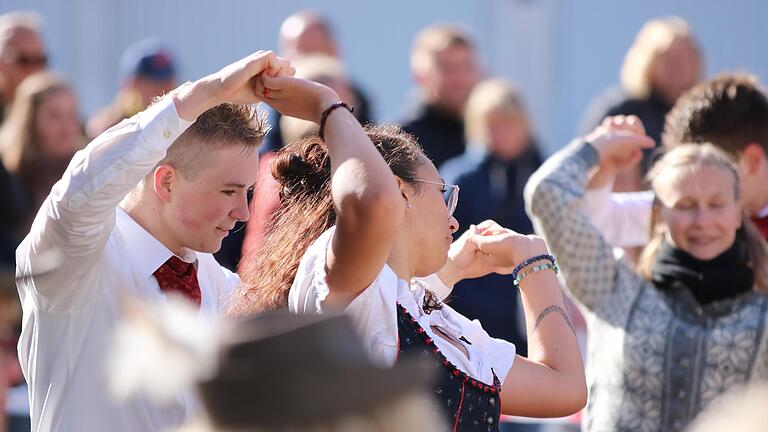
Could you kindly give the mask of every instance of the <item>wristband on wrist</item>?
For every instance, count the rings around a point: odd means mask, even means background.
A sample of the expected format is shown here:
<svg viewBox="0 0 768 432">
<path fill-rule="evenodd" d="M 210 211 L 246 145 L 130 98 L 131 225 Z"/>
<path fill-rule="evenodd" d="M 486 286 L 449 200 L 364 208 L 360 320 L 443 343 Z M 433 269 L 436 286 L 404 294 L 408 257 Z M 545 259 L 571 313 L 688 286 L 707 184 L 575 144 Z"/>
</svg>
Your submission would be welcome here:
<svg viewBox="0 0 768 432">
<path fill-rule="evenodd" d="M 551 269 L 558 273 L 559 269 L 557 266 L 555 257 L 549 254 L 535 256 L 530 258 L 515 267 L 512 273 L 513 285 L 518 286 L 524 277 L 530 274 L 547 269 Z M 531 271 L 521 272 L 528 266 L 539 261 L 544 261 L 545 259 L 550 263 L 536 266 Z"/>
<path fill-rule="evenodd" d="M 322 112 L 320 122 L 319 132 L 319 136 L 324 142 L 324 130 L 327 119 L 331 112 L 338 108 L 343 107 L 347 109 L 350 113 L 354 113 L 354 107 L 351 106 L 342 101 L 340 101 L 331 105 Z"/>
<path fill-rule="evenodd" d="M 515 286 L 519 286 L 520 284 L 526 276 L 542 271 L 552 269 L 557 275 L 559 272 L 559 268 L 555 262 L 550 262 L 542 264 L 536 265 L 527 270 L 520 272 L 515 278 L 513 282 Z"/>
</svg>

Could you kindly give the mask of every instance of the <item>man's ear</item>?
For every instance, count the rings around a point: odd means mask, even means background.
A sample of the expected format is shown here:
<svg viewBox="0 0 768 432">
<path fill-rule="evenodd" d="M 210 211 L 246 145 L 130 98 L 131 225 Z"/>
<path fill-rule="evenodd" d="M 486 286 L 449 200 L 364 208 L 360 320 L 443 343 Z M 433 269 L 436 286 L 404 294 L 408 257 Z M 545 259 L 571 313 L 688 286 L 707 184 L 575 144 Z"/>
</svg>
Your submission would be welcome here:
<svg viewBox="0 0 768 432">
<path fill-rule="evenodd" d="M 153 174 L 153 189 L 156 195 L 165 203 L 170 203 L 174 182 L 179 175 L 176 169 L 167 164 L 163 164 L 156 167 Z"/>
<path fill-rule="evenodd" d="M 763 166 L 767 162 L 766 158 L 766 154 L 761 145 L 757 143 L 749 143 L 743 149 L 739 158 L 739 164 L 742 172 L 749 175 L 753 175 L 759 172 Z"/>
</svg>

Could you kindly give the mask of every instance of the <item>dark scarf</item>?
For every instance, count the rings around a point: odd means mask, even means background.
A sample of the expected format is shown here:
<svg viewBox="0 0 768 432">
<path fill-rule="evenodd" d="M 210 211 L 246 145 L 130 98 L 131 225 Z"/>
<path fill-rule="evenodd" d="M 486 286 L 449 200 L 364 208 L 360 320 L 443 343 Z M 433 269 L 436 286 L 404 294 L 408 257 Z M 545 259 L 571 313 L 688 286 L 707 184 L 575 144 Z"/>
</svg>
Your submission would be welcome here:
<svg viewBox="0 0 768 432">
<path fill-rule="evenodd" d="M 663 291 L 670 291 L 681 288 L 687 289 L 700 305 L 704 306 L 716 301 L 733 298 L 752 290 L 754 281 L 753 270 L 748 266 L 749 256 L 747 247 L 742 235 L 739 231 L 733 245 L 720 255 L 711 260 L 706 261 L 700 260 L 681 250 L 673 247 L 665 240 L 658 253 L 652 271 L 652 280 L 657 288 Z"/>
</svg>

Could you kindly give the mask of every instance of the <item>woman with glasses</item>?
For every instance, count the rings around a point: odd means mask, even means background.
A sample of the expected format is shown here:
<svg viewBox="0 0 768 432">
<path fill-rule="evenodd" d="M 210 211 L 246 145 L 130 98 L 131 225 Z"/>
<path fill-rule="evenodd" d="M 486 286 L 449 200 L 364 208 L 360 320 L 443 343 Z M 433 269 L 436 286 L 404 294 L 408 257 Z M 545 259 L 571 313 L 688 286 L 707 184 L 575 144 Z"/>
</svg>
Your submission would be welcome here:
<svg viewBox="0 0 768 432">
<path fill-rule="evenodd" d="M 233 301 L 235 316 L 288 307 L 294 313 L 343 312 L 351 316 L 371 357 L 385 367 L 408 357 L 421 357 L 435 365 L 434 395 L 451 430 L 498 430 L 500 414 L 546 417 L 570 415 L 585 405 L 586 392 L 582 361 L 556 276 L 557 267 L 540 237 L 520 235 L 489 221 L 472 228 L 452 245 L 452 235 L 459 227 L 452 215 L 458 199 L 458 187 L 443 183 L 436 169 L 412 137 L 393 125 L 362 128 L 333 91 L 322 85 L 296 79 L 262 77 L 268 102 L 283 114 L 320 123 L 320 136 L 300 141 L 279 151 L 272 173 L 281 186 L 280 208 L 272 219 L 263 246 L 240 267 L 244 286 Z M 515 272 L 515 282 L 506 289 L 520 289 L 529 331 L 529 358 L 517 357 L 514 344 L 490 337 L 477 321 L 471 321 L 441 302 L 434 292 L 463 278 L 480 276 L 493 272 Z"/>
</svg>

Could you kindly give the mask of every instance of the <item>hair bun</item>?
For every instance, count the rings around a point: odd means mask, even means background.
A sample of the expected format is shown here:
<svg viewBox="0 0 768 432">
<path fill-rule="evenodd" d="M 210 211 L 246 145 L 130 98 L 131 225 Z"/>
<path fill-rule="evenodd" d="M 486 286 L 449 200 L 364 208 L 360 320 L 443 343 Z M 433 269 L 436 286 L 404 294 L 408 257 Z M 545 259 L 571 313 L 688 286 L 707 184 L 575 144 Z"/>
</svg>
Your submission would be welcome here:
<svg viewBox="0 0 768 432">
<path fill-rule="evenodd" d="M 272 171 L 274 177 L 282 186 L 281 196 L 298 194 L 317 193 L 326 187 L 330 178 L 331 170 L 329 157 L 323 145 L 310 140 L 310 142 L 300 143 L 285 148 L 278 153 Z"/>
</svg>

